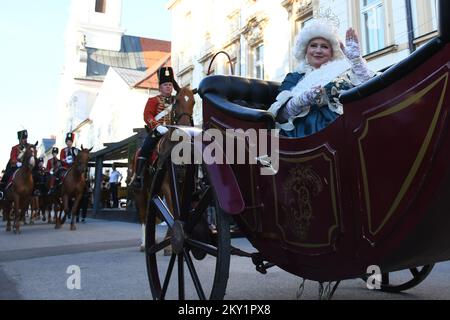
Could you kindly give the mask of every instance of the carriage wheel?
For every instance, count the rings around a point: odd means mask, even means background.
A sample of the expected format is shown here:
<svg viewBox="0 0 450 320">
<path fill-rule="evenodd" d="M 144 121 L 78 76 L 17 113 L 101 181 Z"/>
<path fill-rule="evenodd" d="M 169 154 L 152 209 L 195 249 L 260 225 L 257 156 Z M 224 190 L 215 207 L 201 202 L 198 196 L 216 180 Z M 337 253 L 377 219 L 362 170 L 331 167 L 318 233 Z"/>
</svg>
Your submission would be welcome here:
<svg viewBox="0 0 450 320">
<path fill-rule="evenodd" d="M 382 274 L 382 281 L 380 290 L 383 292 L 394 293 L 399 293 L 410 289 L 417 286 L 425 280 L 431 272 L 435 264 L 431 264 L 421 267 L 408 269 L 396 272 L 390 273 L 386 273 Z M 363 280 L 367 281 L 367 277 Z"/>
<path fill-rule="evenodd" d="M 228 281 L 230 258 L 230 243 L 229 218 L 219 208 L 214 187 L 208 181 L 207 176 L 199 180 L 198 173 L 203 171 L 199 165 L 184 166 L 182 170 L 176 166 L 168 159 L 156 174 L 152 188 L 152 195 L 148 208 L 146 231 L 146 258 L 148 278 L 154 300 L 165 300 L 168 296 L 176 297 L 180 300 L 208 299 L 215 300 L 223 299 Z M 171 194 L 174 210 L 170 209 L 161 196 L 162 182 L 165 172 L 169 175 Z M 169 231 L 164 238 L 161 227 L 155 225 L 159 216 L 166 223 Z M 171 246 L 172 252 L 170 257 L 164 256 L 163 251 Z M 173 271 L 177 264 L 177 273 Z"/>
</svg>

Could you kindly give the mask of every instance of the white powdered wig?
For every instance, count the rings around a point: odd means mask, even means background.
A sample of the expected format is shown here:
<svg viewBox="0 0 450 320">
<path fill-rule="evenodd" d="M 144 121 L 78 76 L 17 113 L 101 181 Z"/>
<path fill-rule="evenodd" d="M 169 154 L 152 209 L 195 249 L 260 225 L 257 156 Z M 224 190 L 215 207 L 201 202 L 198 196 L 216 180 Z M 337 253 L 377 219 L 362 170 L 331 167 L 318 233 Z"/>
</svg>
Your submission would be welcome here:
<svg viewBox="0 0 450 320">
<path fill-rule="evenodd" d="M 306 58 L 306 54 L 307 48 L 311 40 L 318 38 L 322 38 L 328 40 L 332 47 L 333 51 L 333 55 L 332 60 L 344 59 L 345 57 L 340 47 L 340 40 L 337 28 L 330 23 L 327 19 L 321 18 L 315 18 L 306 26 L 302 29 L 298 35 L 296 40 L 296 44 L 294 50 L 294 55 L 301 65 L 307 64 Z"/>
</svg>

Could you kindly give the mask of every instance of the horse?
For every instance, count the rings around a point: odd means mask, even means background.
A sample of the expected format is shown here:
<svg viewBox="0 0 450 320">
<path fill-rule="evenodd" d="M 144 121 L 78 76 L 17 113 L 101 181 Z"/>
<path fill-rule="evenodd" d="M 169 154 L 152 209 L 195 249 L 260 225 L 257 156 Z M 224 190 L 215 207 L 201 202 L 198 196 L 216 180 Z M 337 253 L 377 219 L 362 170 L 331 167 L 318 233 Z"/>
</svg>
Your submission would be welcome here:
<svg viewBox="0 0 450 320">
<path fill-rule="evenodd" d="M 24 214 L 30 203 L 34 187 L 32 171 L 36 164 L 36 149 L 38 142 L 34 145 L 28 144 L 23 152 L 23 156 L 22 167 L 17 170 L 13 175 L 11 185 L 6 190 L 6 200 L 4 203 L 4 214 L 6 214 L 7 220 L 7 225 L 6 230 L 7 232 L 11 231 L 11 209 L 14 208 L 14 233 L 20 234 L 20 223 L 24 218 Z"/>
<path fill-rule="evenodd" d="M 44 171 L 35 171 L 34 178 L 35 190 L 34 190 L 31 202 L 31 215 L 30 224 L 34 224 L 35 219 L 39 219 L 42 214 L 42 221 L 46 222 L 46 210 L 48 194 L 49 188 L 47 183 L 48 179 L 48 174 Z M 51 213 L 49 213 L 49 223 L 51 223 Z"/>
<path fill-rule="evenodd" d="M 53 191 L 48 193 L 42 197 L 40 203 L 41 209 L 45 218 L 46 214 L 48 210 L 48 224 L 56 223 L 56 219 L 58 215 L 62 210 L 61 190 L 61 186 L 59 185 L 55 187 L 55 182 L 51 180 L 57 179 L 52 175 L 48 175 L 46 178 L 46 189 Z M 54 220 L 52 220 L 52 209 L 54 212 Z"/>
<path fill-rule="evenodd" d="M 89 154 L 93 148 L 89 149 L 85 149 L 81 145 L 81 150 L 77 156 L 72 166 L 68 171 L 63 179 L 61 192 L 63 201 L 64 211 L 64 216 L 61 220 L 62 210 L 58 213 L 55 212 L 56 222 L 55 229 L 60 229 L 65 222 L 66 218 L 70 210 L 71 220 L 71 225 L 70 230 L 75 232 L 76 228 L 75 222 L 79 206 L 86 188 L 85 171 L 86 171 L 89 159 Z M 75 200 L 70 208 L 70 203 L 73 198 Z"/>
<path fill-rule="evenodd" d="M 198 92 L 196 89 L 192 90 L 187 87 L 182 88 L 178 88 L 174 107 L 171 115 L 172 125 L 192 126 L 193 124 L 192 116 L 195 103 L 194 95 Z M 134 199 L 138 212 L 139 219 L 142 229 L 142 234 L 140 248 L 141 252 L 144 252 L 145 248 L 145 233 L 149 193 L 152 180 L 152 164 L 149 163 L 143 174 L 143 183 L 142 190 L 134 190 Z M 166 152 L 169 148 L 170 140 L 170 131 L 161 138 L 156 149 L 159 154 Z M 162 190 L 167 203 L 171 207 L 170 186 L 168 179 L 164 179 Z M 136 158 L 136 154 L 131 166 L 128 177 L 135 174 L 135 162 Z"/>
</svg>

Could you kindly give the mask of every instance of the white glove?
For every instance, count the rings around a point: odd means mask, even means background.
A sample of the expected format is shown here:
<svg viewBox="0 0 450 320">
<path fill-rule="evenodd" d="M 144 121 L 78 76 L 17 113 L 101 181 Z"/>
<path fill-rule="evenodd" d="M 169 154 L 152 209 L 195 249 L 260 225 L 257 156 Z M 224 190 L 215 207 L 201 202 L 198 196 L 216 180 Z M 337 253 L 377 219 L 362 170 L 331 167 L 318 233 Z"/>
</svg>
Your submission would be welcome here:
<svg viewBox="0 0 450 320">
<path fill-rule="evenodd" d="M 358 36 L 355 30 L 351 28 L 347 31 L 346 38 L 346 47 L 341 42 L 341 48 L 346 56 L 350 61 L 352 66 L 352 70 L 359 80 L 362 83 L 366 82 L 375 76 L 375 73 L 369 69 L 366 62 L 362 57 L 359 42 Z"/>
<path fill-rule="evenodd" d="M 21 162 L 17 162 L 16 165 L 19 169 L 20 168 L 22 167 L 22 163 Z"/>
<path fill-rule="evenodd" d="M 351 61 L 355 59 L 358 59 L 362 57 L 359 42 L 358 36 L 355 30 L 351 28 L 347 31 L 346 36 L 346 46 L 344 46 L 341 42 L 341 48 L 343 51 L 346 57 Z"/>
<path fill-rule="evenodd" d="M 52 170 L 50 170 L 50 174 L 53 175 L 54 173 L 54 171 Z"/>
<path fill-rule="evenodd" d="M 352 60 L 361 58 L 361 53 L 359 45 L 359 43 L 353 40 L 349 40 L 346 42 L 346 46 L 344 50 L 344 53 L 349 60 L 352 61 Z"/>
<path fill-rule="evenodd" d="M 302 93 L 302 94 L 291 99 L 292 103 L 291 102 L 291 107 L 298 109 L 299 107 L 310 106 L 314 104 L 320 104 L 324 91 L 322 87 L 316 87 Z M 294 111 L 298 111 L 300 110 L 296 110 Z"/>
<path fill-rule="evenodd" d="M 285 108 L 282 108 L 280 112 L 277 117 L 278 121 L 285 122 L 289 120 L 289 118 L 299 116 L 304 116 L 309 113 L 311 105 L 317 104 L 318 105 L 322 105 L 324 101 L 324 89 L 321 87 L 316 87 L 311 89 L 304 92 L 298 96 L 296 96 L 289 100 Z"/>
<path fill-rule="evenodd" d="M 68 156 L 66 159 L 66 163 L 71 164 L 73 163 L 73 159 L 72 156 Z"/>
<path fill-rule="evenodd" d="M 161 135 L 162 135 L 166 134 L 169 130 L 168 128 L 162 125 L 159 125 L 156 129 L 157 132 Z"/>
</svg>

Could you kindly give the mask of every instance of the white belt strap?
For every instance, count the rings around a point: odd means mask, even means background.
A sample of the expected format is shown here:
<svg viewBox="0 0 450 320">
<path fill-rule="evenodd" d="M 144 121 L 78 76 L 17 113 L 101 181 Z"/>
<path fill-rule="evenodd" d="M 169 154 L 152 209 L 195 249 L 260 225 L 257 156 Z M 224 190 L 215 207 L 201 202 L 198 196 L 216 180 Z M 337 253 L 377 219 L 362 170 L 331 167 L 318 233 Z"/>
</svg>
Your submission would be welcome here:
<svg viewBox="0 0 450 320">
<path fill-rule="evenodd" d="M 171 112 L 172 108 L 173 107 L 169 107 L 167 108 L 156 116 L 155 119 L 157 121 L 161 120 L 163 118 L 169 114 Z"/>
</svg>

